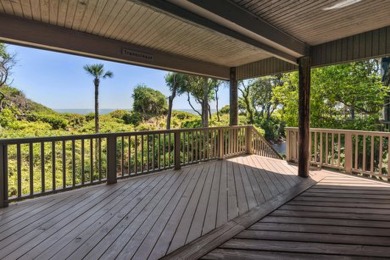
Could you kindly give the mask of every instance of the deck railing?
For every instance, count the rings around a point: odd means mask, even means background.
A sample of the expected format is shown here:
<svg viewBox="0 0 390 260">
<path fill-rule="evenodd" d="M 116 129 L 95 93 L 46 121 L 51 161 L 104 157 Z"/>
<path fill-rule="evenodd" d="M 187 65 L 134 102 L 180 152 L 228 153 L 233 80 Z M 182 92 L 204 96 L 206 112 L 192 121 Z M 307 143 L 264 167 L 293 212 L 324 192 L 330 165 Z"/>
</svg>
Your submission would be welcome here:
<svg viewBox="0 0 390 260">
<path fill-rule="evenodd" d="M 342 170 L 348 173 L 357 173 L 376 177 L 376 178 L 388 180 L 390 165 L 389 154 L 390 148 L 390 132 L 361 131 L 334 129 L 320 129 L 312 128 L 310 131 L 310 147 L 309 151 L 311 164 L 321 166 Z M 298 128 L 287 127 L 286 130 L 287 143 L 286 152 L 286 161 L 298 161 Z"/>
<path fill-rule="evenodd" d="M 223 127 L 134 132 L 67 136 L 12 139 L 0 139 L 0 206 L 7 206 L 8 202 L 62 191 L 104 182 L 115 183 L 117 179 L 164 170 L 170 168 L 180 169 L 181 166 L 253 152 L 260 155 L 274 158 L 278 157 L 267 142 L 256 132 L 252 126 L 236 126 L 232 127 Z"/>
</svg>

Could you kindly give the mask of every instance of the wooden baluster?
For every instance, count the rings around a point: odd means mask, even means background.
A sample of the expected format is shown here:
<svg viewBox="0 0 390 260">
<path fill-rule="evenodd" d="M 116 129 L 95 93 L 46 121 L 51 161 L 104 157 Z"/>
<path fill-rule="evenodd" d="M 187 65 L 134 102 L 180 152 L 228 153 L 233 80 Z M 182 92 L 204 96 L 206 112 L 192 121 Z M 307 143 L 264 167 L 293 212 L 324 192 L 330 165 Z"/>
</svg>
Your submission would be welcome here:
<svg viewBox="0 0 390 260">
<path fill-rule="evenodd" d="M 6 144 L 1 144 L 0 147 L 0 198 L 0 206 L 1 208 L 6 207 L 8 207 L 8 156 L 8 148 Z"/>
<path fill-rule="evenodd" d="M 30 191 L 30 195 L 31 197 L 34 193 L 34 177 L 33 179 L 34 166 L 33 157 L 34 159 L 33 143 L 29 143 L 29 173 Z"/>
<path fill-rule="evenodd" d="M 159 132 L 158 137 L 158 146 L 157 144 L 158 153 L 157 157 L 158 159 L 157 158 L 158 170 L 162 169 L 161 168 L 161 157 L 160 153 L 161 147 L 161 135 Z"/>
<path fill-rule="evenodd" d="M 345 156 L 345 161 L 344 168 L 347 173 L 352 173 L 352 153 L 353 149 L 352 144 L 352 134 L 349 132 L 348 132 L 344 134 L 345 142 L 344 150 Z"/>
<path fill-rule="evenodd" d="M 45 191 L 45 161 L 44 146 L 44 142 L 41 142 L 41 192 L 44 193 Z"/>
<path fill-rule="evenodd" d="M 322 166 L 323 162 L 323 134 L 324 133 L 320 132 L 320 166 Z"/>
<path fill-rule="evenodd" d="M 366 135 L 364 135 L 362 136 L 363 140 L 363 164 L 362 168 L 363 166 L 362 170 L 365 171 L 366 171 Z"/>
<path fill-rule="evenodd" d="M 180 133 L 179 131 L 175 131 L 174 134 L 174 168 L 175 170 L 179 170 L 181 168 L 180 159 L 180 144 L 181 146 L 180 139 Z"/>
<path fill-rule="evenodd" d="M 127 138 L 127 143 L 129 144 L 127 148 L 127 173 L 129 177 L 131 174 L 131 136 L 130 134 Z"/>
<path fill-rule="evenodd" d="M 221 130 L 220 128 L 218 132 L 219 142 L 219 149 L 218 156 L 221 161 L 224 157 L 224 135 L 222 127 Z"/>
<path fill-rule="evenodd" d="M 76 171 L 75 154 L 75 140 L 72 140 L 72 148 L 71 146 L 72 150 L 72 186 L 75 187 L 76 183 Z"/>
<path fill-rule="evenodd" d="M 358 139 L 359 141 L 359 136 L 357 133 L 355 136 L 355 168 L 357 171 L 359 167 L 358 160 L 358 150 L 359 144 Z"/>
<path fill-rule="evenodd" d="M 125 148 L 124 136 L 121 136 L 121 157 L 120 155 L 121 161 L 120 166 L 121 174 L 122 178 L 125 174 L 124 168 L 125 158 L 125 150 L 124 146 Z"/>
<path fill-rule="evenodd" d="M 17 150 L 17 156 L 16 160 L 17 164 L 17 194 L 18 198 L 21 198 L 22 196 L 22 182 L 21 165 L 21 150 L 19 142 L 16 146 Z"/>
<path fill-rule="evenodd" d="M 94 165 L 94 152 L 93 139 L 92 137 L 89 141 L 90 145 L 90 182 L 92 185 L 93 181 Z"/>
<path fill-rule="evenodd" d="M 141 173 L 145 172 L 144 171 L 144 136 L 145 135 L 141 134 Z"/>
<path fill-rule="evenodd" d="M 56 189 L 56 156 L 55 145 L 55 141 L 53 141 L 52 144 L 52 190 L 55 191 Z M 84 152 L 84 142 L 82 142 L 82 153 Z M 84 162 L 84 158 L 83 153 L 82 155 L 82 165 L 83 163 Z M 82 166 L 82 173 L 85 173 L 84 172 L 84 165 L 83 165 Z M 84 174 L 82 174 L 83 178 L 82 181 L 84 185 Z"/>
<path fill-rule="evenodd" d="M 378 138 L 380 138 L 379 155 L 379 174 L 382 175 L 382 171 L 383 157 L 383 137 L 382 135 Z"/>
<path fill-rule="evenodd" d="M 98 139 L 97 137 L 98 145 L 98 179 L 100 183 L 102 180 L 102 149 L 101 145 L 102 141 L 100 137 Z"/>
<path fill-rule="evenodd" d="M 135 150 L 135 155 L 134 170 L 134 174 L 137 174 L 138 172 L 138 137 L 136 134 L 134 138 L 135 146 L 134 144 Z"/>
<path fill-rule="evenodd" d="M 373 174 L 374 172 L 374 142 L 375 136 L 373 135 L 371 135 L 371 149 L 370 164 L 370 173 Z"/>
<path fill-rule="evenodd" d="M 116 162 L 116 144 L 117 140 L 116 136 L 110 134 L 107 138 L 107 184 L 113 184 L 117 182 Z"/>
</svg>

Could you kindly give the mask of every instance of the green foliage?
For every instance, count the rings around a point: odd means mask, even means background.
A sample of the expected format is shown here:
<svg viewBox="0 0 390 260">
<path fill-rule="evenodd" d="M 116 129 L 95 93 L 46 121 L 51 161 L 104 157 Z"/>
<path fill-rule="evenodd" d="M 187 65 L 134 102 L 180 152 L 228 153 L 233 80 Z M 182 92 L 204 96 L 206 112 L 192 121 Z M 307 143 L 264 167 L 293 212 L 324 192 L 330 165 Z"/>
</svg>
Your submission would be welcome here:
<svg viewBox="0 0 390 260">
<path fill-rule="evenodd" d="M 144 85 L 138 85 L 134 90 L 134 92 L 132 96 L 134 100 L 133 105 L 133 111 L 139 113 L 143 119 L 148 119 L 155 116 L 159 116 L 165 114 L 167 111 L 167 105 L 166 98 L 160 91 L 149 88 Z"/>
<path fill-rule="evenodd" d="M 39 121 L 47 123 L 54 129 L 64 129 L 67 127 L 68 123 L 68 121 L 63 117 L 58 115 L 54 115 L 38 114 L 33 113 L 26 116 L 27 121 L 34 122 Z"/>
<path fill-rule="evenodd" d="M 389 88 L 382 85 L 379 75 L 375 68 L 376 61 L 362 61 L 348 64 L 335 65 L 312 70 L 310 110 L 311 114 L 311 127 L 340 128 L 367 130 L 372 130 L 376 128 L 379 122 L 379 118 L 380 112 L 383 106 L 384 97 L 388 94 Z M 295 72 L 284 75 L 284 84 L 275 88 L 273 92 L 273 100 L 278 102 L 282 105 L 281 114 L 288 126 L 298 126 L 298 73 Z"/>
<path fill-rule="evenodd" d="M 131 112 L 124 115 L 123 114 L 122 120 L 123 118 L 124 123 L 129 124 L 133 124 L 131 125 L 137 126 L 142 122 L 142 118 L 140 113 L 136 112 Z"/>
<path fill-rule="evenodd" d="M 129 114 L 129 111 L 125 110 L 116 110 L 111 112 L 110 111 L 109 115 L 114 118 L 121 119 L 128 114 Z"/>
<path fill-rule="evenodd" d="M 229 114 L 230 112 L 230 106 L 228 105 L 223 106 L 220 110 L 220 113 L 223 114 Z"/>
<path fill-rule="evenodd" d="M 87 121 L 89 121 L 94 120 L 95 116 L 95 113 L 92 112 L 85 115 L 86 122 Z"/>
</svg>

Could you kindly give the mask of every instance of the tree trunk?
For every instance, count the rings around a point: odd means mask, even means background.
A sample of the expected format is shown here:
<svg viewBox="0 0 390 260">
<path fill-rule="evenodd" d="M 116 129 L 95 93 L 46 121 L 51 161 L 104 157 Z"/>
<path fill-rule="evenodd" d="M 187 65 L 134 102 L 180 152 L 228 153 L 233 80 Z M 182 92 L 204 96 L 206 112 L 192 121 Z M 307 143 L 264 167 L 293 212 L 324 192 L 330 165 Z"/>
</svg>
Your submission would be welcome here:
<svg viewBox="0 0 390 260">
<path fill-rule="evenodd" d="M 204 79 L 203 91 L 203 95 L 202 110 L 202 123 L 203 127 L 208 127 L 208 94 L 208 89 L 207 78 Z"/>
<path fill-rule="evenodd" d="M 203 118 L 201 113 L 197 110 L 195 109 L 191 102 L 190 94 L 191 93 L 187 92 L 187 101 L 188 101 L 190 106 L 193 110 L 195 112 L 200 116 L 202 117 L 200 118 Z"/>
<path fill-rule="evenodd" d="M 350 110 L 351 116 L 351 118 L 354 122 L 355 118 L 355 108 L 354 101 L 351 105 Z"/>
<path fill-rule="evenodd" d="M 166 129 L 169 130 L 171 126 L 170 127 L 171 123 L 172 108 L 173 104 L 173 96 L 169 96 L 168 99 L 168 107 L 167 122 Z"/>
<path fill-rule="evenodd" d="M 219 99 L 218 95 L 219 87 L 217 87 L 215 91 L 216 107 L 216 109 L 217 121 L 220 122 L 219 107 Z"/>
<path fill-rule="evenodd" d="M 96 78 L 94 81 L 95 89 L 95 133 L 99 133 L 99 100 L 98 102 L 99 94 L 99 79 Z"/>
<path fill-rule="evenodd" d="M 212 118 L 211 107 L 212 106 L 208 105 L 208 109 L 209 117 L 210 121 Z"/>
</svg>

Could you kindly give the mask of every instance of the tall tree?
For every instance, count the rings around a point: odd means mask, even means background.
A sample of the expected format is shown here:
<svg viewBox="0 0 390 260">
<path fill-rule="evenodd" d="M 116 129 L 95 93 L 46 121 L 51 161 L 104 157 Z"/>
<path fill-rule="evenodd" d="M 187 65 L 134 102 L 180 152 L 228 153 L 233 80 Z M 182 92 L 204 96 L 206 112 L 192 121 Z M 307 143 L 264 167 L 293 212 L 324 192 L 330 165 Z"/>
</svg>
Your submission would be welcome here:
<svg viewBox="0 0 390 260">
<path fill-rule="evenodd" d="M 104 69 L 104 65 L 102 64 L 95 64 L 91 65 L 86 65 L 83 67 L 86 72 L 90 75 L 94 77 L 93 81 L 95 89 L 95 116 L 94 114 L 95 120 L 95 132 L 98 133 L 99 131 L 99 87 L 101 79 L 109 78 L 113 78 L 113 73 L 110 71 L 105 71 Z"/>
<path fill-rule="evenodd" d="M 187 93 L 187 99 L 191 107 L 197 114 L 201 116 L 202 120 L 202 127 L 208 127 L 209 109 L 209 101 L 214 99 L 214 93 L 216 86 L 220 84 L 218 80 L 205 77 L 197 76 L 187 76 L 187 83 L 185 89 Z M 201 107 L 201 113 L 192 105 L 191 100 L 191 95 L 194 99 Z"/>
<path fill-rule="evenodd" d="M 9 77 L 12 69 L 16 63 L 15 56 L 15 54 L 10 54 L 7 50 L 6 45 L 2 43 L 0 43 L 0 88 L 4 85 L 9 81 Z M 2 107 L 3 100 L 5 96 L 0 90 L 0 110 L 1 112 L 3 105 Z"/>
<path fill-rule="evenodd" d="M 249 124 L 253 124 L 254 122 L 254 111 L 252 99 L 252 94 L 251 87 L 252 89 L 252 84 L 249 84 L 243 81 L 242 80 L 239 84 L 239 88 L 238 88 L 242 95 L 239 101 L 240 101 L 241 106 L 245 108 L 245 111 L 247 115 L 248 122 Z"/>
<path fill-rule="evenodd" d="M 186 75 L 184 74 L 177 73 L 171 72 L 173 73 L 168 73 L 165 77 L 165 79 L 166 83 L 170 90 L 171 94 L 168 98 L 168 110 L 166 128 L 170 130 L 171 122 L 172 111 L 173 103 L 174 98 L 175 100 L 176 95 L 180 95 L 185 92 L 186 82 Z"/>
</svg>

